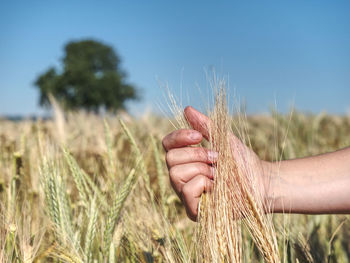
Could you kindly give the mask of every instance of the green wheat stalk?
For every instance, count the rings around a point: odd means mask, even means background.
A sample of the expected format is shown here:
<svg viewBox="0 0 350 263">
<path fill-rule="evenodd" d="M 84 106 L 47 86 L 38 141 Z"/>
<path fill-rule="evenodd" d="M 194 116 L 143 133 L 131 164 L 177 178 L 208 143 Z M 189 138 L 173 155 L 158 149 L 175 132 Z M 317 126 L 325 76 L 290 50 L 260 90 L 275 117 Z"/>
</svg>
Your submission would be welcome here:
<svg viewBox="0 0 350 263">
<path fill-rule="evenodd" d="M 89 212 L 90 219 L 89 219 L 85 240 L 84 250 L 85 258 L 85 262 L 89 263 L 91 262 L 92 248 L 93 241 L 95 237 L 96 233 L 96 228 L 98 212 L 98 208 L 96 206 L 96 201 L 95 197 L 92 201 Z"/>
<path fill-rule="evenodd" d="M 83 169 L 81 169 L 74 157 L 65 149 L 63 150 L 66 161 L 71 171 L 74 180 L 78 189 L 79 194 L 84 203 L 88 208 L 88 197 L 86 196 L 92 196 L 92 193 L 90 189 L 91 188 L 96 196 L 101 205 L 102 204 L 104 208 L 108 208 L 108 205 L 106 200 L 104 196 L 100 190 L 86 173 Z"/>
<path fill-rule="evenodd" d="M 57 194 L 55 182 L 51 175 L 49 177 L 50 171 L 49 166 L 46 160 L 40 169 L 40 173 L 43 180 L 43 186 L 45 194 L 45 201 L 46 201 L 49 214 L 53 223 L 58 227 L 62 224 L 60 222 L 59 203 L 57 199 Z"/>
<path fill-rule="evenodd" d="M 62 148 L 62 149 L 66 163 L 67 163 L 72 175 L 73 179 L 78 190 L 79 195 L 85 206 L 86 207 L 88 207 L 88 200 L 86 192 L 87 187 L 84 183 L 85 180 L 82 174 L 81 168 L 78 165 L 76 161 L 66 148 Z"/>
<path fill-rule="evenodd" d="M 127 198 L 131 191 L 133 186 L 136 181 L 136 170 L 134 167 L 130 172 L 125 181 L 119 190 L 118 194 L 117 194 L 107 218 L 106 229 L 105 227 L 104 236 L 104 253 L 103 253 L 106 258 L 108 258 L 109 251 L 114 231 L 116 225 L 119 220 L 120 213 L 123 206 Z"/>
<path fill-rule="evenodd" d="M 52 221 L 55 227 L 55 232 L 60 239 L 63 246 L 67 245 L 67 242 L 73 243 L 75 251 L 79 251 L 79 244 L 78 240 L 72 240 L 74 236 L 73 224 L 71 216 L 70 203 L 63 180 L 58 171 L 53 161 L 47 161 L 45 159 L 40 169 L 40 173 L 45 194 L 45 199 L 47 206 L 48 211 Z"/>
</svg>

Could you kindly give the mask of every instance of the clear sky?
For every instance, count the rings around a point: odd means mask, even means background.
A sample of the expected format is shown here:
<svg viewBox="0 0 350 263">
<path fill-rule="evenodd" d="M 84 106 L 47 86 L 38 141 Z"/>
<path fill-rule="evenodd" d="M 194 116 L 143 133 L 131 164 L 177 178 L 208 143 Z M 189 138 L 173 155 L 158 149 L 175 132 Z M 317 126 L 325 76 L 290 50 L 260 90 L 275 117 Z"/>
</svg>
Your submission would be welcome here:
<svg viewBox="0 0 350 263">
<path fill-rule="evenodd" d="M 214 67 L 218 75 L 228 75 L 230 88 L 239 98 L 246 100 L 248 112 L 266 112 L 276 102 L 280 111 L 286 111 L 293 102 L 298 110 L 316 112 L 325 111 L 333 113 L 345 113 L 350 111 L 350 1 L 245 1 L 77 1 L 34 1 L 1 1 L 0 6 L 0 114 L 37 114 L 42 112 L 37 105 L 38 93 L 33 84 L 36 77 L 50 66 L 59 66 L 63 53 L 63 47 L 68 41 L 92 38 L 102 41 L 113 46 L 122 58 L 122 66 L 129 74 L 128 80 L 142 90 L 143 101 L 129 104 L 129 109 L 134 113 L 143 112 L 146 107 L 153 107 L 157 111 L 156 103 L 161 103 L 162 97 L 159 82 L 168 83 L 175 95 L 188 94 L 189 100 L 184 100 L 185 104 L 199 105 L 199 89 L 207 90 L 206 72 Z"/>
</svg>

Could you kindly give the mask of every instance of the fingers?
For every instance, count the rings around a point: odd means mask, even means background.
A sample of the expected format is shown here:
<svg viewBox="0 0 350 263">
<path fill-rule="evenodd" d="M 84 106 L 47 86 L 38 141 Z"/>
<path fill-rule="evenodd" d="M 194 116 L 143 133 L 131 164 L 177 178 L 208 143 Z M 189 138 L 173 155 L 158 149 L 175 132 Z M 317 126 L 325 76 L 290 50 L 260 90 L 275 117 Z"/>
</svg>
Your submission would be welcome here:
<svg viewBox="0 0 350 263">
<path fill-rule="evenodd" d="M 167 152 L 166 156 L 166 160 L 168 167 L 171 167 L 180 164 L 182 164 L 194 162 L 201 162 L 209 164 L 215 163 L 216 162 L 218 157 L 218 153 L 209 150 L 205 148 L 199 147 L 185 147 L 183 148 L 173 149 Z"/>
<path fill-rule="evenodd" d="M 215 168 L 207 164 L 199 162 L 194 162 L 196 163 L 192 163 L 177 165 L 172 167 L 169 172 L 170 180 L 172 186 L 176 192 L 179 196 L 181 195 L 183 186 L 191 180 L 196 176 L 201 175 L 203 175 L 210 179 L 214 179 L 215 169 Z"/>
<path fill-rule="evenodd" d="M 198 206 L 201 195 L 205 192 L 211 191 L 210 190 L 213 184 L 212 181 L 205 176 L 203 175 L 198 175 L 185 184 L 182 191 L 182 200 L 185 204 L 186 210 L 188 217 L 194 221 L 196 220 L 198 213 Z"/>
<path fill-rule="evenodd" d="M 187 129 L 177 130 L 166 136 L 163 140 L 163 146 L 166 152 L 166 160 L 169 171 L 170 179 L 172 185 L 174 189 L 181 198 L 184 205 L 185 205 L 187 214 L 190 219 L 196 220 L 198 212 L 198 206 L 201 195 L 205 192 L 210 191 L 213 186 L 214 172 L 214 168 L 210 165 L 216 163 L 218 157 L 218 153 L 199 147 L 187 147 L 200 143 L 203 137 L 209 141 L 209 130 L 212 123 L 208 117 L 191 107 L 187 107 L 184 111 L 185 117 L 194 130 Z M 230 137 L 230 143 L 233 150 L 233 156 L 236 160 L 245 151 L 250 152 L 250 150 L 236 137 L 231 132 Z"/>
<path fill-rule="evenodd" d="M 163 140 L 163 146 L 165 150 L 165 151 L 169 151 L 170 149 L 183 147 L 185 146 L 194 145 L 200 143 L 202 139 L 202 136 L 200 132 L 193 130 L 184 129 L 180 129 L 173 132 L 167 135 Z"/>
</svg>

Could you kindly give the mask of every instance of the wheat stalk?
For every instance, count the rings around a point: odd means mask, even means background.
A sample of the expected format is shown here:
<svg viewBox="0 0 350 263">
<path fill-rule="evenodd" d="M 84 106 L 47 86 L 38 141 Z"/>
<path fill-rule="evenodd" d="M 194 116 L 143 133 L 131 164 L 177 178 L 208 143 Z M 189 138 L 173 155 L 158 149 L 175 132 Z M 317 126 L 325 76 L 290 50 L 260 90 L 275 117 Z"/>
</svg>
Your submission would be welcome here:
<svg viewBox="0 0 350 263">
<path fill-rule="evenodd" d="M 90 209 L 89 210 L 89 214 L 90 218 L 89 220 L 85 238 L 84 252 L 85 258 L 85 262 L 90 263 L 91 261 L 92 248 L 92 244 L 96 234 L 96 228 L 98 212 L 98 208 L 96 206 L 96 199 L 94 198 L 91 203 Z"/>
<path fill-rule="evenodd" d="M 79 193 L 79 195 L 85 206 L 86 207 L 88 207 L 88 200 L 86 192 L 85 193 L 86 187 L 86 183 L 84 183 L 85 180 L 83 176 L 82 177 L 82 172 L 80 168 L 73 157 L 71 155 L 66 148 L 62 148 L 62 150 L 64 154 L 65 159 L 71 172 L 73 178 Z"/>
<path fill-rule="evenodd" d="M 112 179 L 114 179 L 114 173 L 116 173 L 116 166 L 114 161 L 113 160 L 113 150 L 112 152 L 113 145 L 113 141 L 111 131 L 106 119 L 104 119 L 104 124 L 105 138 L 107 147 L 108 165 L 108 176 Z"/>
<path fill-rule="evenodd" d="M 129 195 L 136 180 L 136 169 L 133 168 L 125 180 L 118 193 L 114 201 L 111 209 L 108 215 L 107 220 L 107 221 L 104 233 L 104 254 L 107 259 L 108 257 L 109 251 L 115 227 L 118 222 L 121 210 L 125 202 L 128 195 Z"/>
<path fill-rule="evenodd" d="M 167 211 L 166 202 L 165 190 L 166 192 L 165 176 L 163 170 L 162 163 L 157 145 L 155 140 L 153 136 L 150 136 L 154 152 L 154 156 L 156 165 L 157 173 L 157 180 L 159 185 L 160 195 L 160 201 L 162 210 L 164 215 L 166 215 Z"/>
</svg>

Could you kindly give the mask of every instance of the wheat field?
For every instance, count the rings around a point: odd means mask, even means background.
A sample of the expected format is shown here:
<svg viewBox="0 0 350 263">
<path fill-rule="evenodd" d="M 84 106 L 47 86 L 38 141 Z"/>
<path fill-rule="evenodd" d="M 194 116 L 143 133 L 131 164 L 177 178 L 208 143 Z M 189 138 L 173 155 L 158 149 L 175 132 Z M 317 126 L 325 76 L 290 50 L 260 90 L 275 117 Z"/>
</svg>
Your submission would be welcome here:
<svg viewBox="0 0 350 263">
<path fill-rule="evenodd" d="M 161 141 L 164 136 L 175 128 L 166 117 L 148 114 L 136 119 L 124 113 L 103 117 L 82 112 L 66 113 L 56 108 L 55 117 L 51 120 L 25 121 L 16 122 L 0 119 L 0 262 L 195 262 L 198 257 L 195 241 L 196 224 L 189 220 L 179 199 L 170 187 Z M 294 111 L 288 114 L 280 114 L 274 111 L 269 114 L 248 116 L 244 123 L 245 136 L 249 137 L 253 150 L 264 160 L 290 159 L 332 151 L 350 145 L 350 116 L 333 116 L 323 113 L 315 115 Z M 273 215 L 278 250 L 281 262 L 350 262 L 350 226 L 349 217 L 344 215 L 285 215 Z M 243 226 L 241 234 L 242 244 L 242 262 L 264 262 L 264 258 L 247 229 Z M 240 116 L 233 116 L 232 126 L 236 128 Z"/>
</svg>

